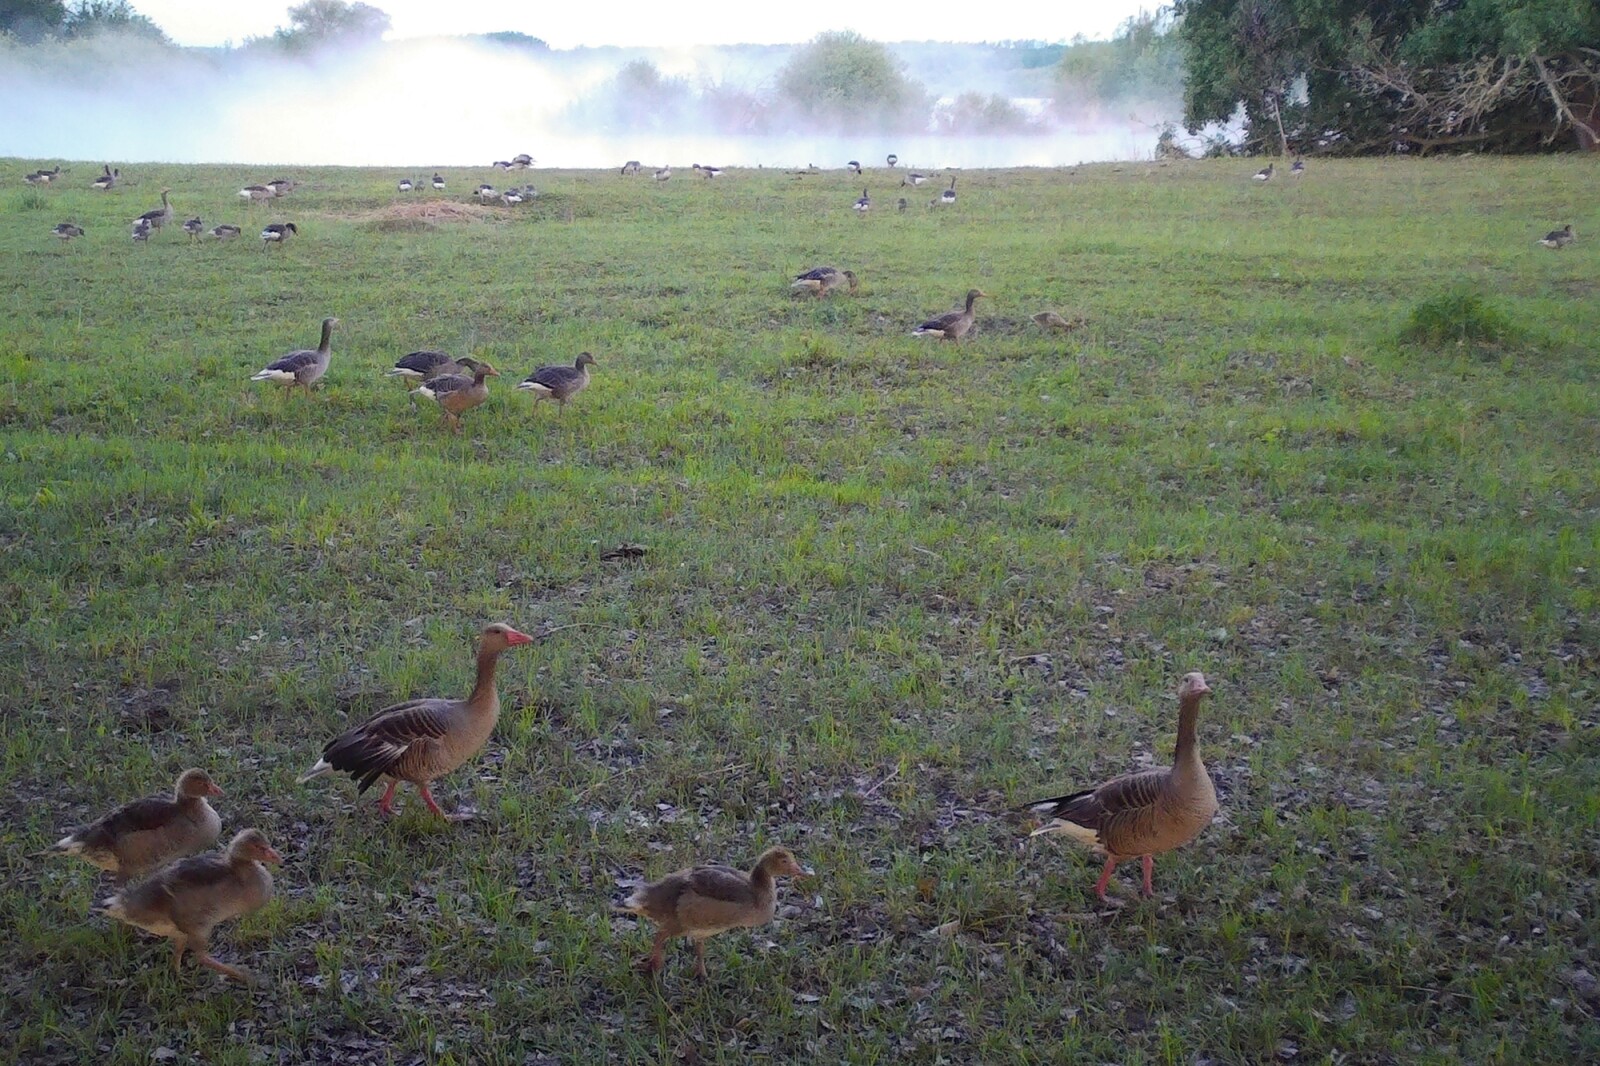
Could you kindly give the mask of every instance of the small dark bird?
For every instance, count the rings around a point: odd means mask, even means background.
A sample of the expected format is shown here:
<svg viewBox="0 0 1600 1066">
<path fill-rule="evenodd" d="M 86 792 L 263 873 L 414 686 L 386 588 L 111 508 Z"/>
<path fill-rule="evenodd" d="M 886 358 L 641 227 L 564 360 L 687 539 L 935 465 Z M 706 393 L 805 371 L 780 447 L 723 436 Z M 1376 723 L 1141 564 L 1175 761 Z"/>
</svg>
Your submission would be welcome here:
<svg viewBox="0 0 1600 1066">
<path fill-rule="evenodd" d="M 114 187 L 120 179 L 120 169 L 114 170 L 106 164 L 103 174 L 95 179 L 90 187 L 96 190 L 105 191 Z"/>
<path fill-rule="evenodd" d="M 1575 241 L 1575 233 L 1572 224 L 1567 224 L 1563 229 L 1551 231 L 1542 239 L 1538 243 L 1545 247 L 1558 250 L 1563 248 Z"/>
<path fill-rule="evenodd" d="M 908 207 L 908 200 L 904 196 L 897 199 L 897 211 L 904 214 Z"/>
<path fill-rule="evenodd" d="M 192 242 L 196 239 L 201 236 L 204 231 L 204 227 L 202 219 L 198 217 L 193 217 L 185 221 L 182 226 L 183 230 L 190 236 Z"/>
<path fill-rule="evenodd" d="M 52 231 L 55 236 L 64 242 L 69 242 L 75 238 L 83 236 L 86 232 L 83 228 L 68 222 L 57 223 Z"/>
<path fill-rule="evenodd" d="M 134 242 L 139 243 L 147 242 L 152 231 L 152 226 L 146 219 L 140 218 L 133 222 L 131 228 L 131 237 Z"/>
<path fill-rule="evenodd" d="M 220 224 L 209 231 L 212 237 L 220 241 L 227 241 L 241 236 L 242 231 L 239 226 L 231 224 Z"/>
</svg>

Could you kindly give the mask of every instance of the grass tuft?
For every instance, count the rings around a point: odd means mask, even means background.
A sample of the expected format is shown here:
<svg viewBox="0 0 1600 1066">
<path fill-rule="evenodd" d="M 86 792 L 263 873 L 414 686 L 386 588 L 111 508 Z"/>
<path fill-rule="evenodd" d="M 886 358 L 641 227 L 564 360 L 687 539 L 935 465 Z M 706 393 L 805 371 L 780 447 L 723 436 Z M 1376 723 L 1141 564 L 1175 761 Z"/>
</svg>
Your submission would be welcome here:
<svg viewBox="0 0 1600 1066">
<path fill-rule="evenodd" d="M 1402 337 L 1407 341 L 1436 346 L 1471 343 L 1480 344 L 1499 344 L 1511 338 L 1516 331 L 1506 315 L 1488 302 L 1472 283 L 1463 281 L 1442 292 L 1423 299 L 1412 308 Z"/>
</svg>

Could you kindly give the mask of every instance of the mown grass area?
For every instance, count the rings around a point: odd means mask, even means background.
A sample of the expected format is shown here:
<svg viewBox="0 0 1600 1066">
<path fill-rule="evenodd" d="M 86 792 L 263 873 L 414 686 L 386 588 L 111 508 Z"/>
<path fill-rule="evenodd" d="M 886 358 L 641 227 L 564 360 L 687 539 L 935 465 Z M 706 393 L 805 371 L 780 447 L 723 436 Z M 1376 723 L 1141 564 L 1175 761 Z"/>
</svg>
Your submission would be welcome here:
<svg viewBox="0 0 1600 1066">
<path fill-rule="evenodd" d="M 895 178 L 871 173 L 872 215 L 853 217 L 860 178 L 734 170 L 714 182 L 537 170 L 538 202 L 435 225 L 394 212 L 398 172 L 126 166 L 127 186 L 93 194 L 86 163 L 45 191 L 19 185 L 34 161 L 0 164 L 0 693 L 4 1058 L 144 1064 L 162 1047 L 206 1063 L 339 1062 L 1571 1062 L 1600 1057 L 1598 942 L 1600 373 L 1593 160 L 1319 162 L 1301 182 L 1252 183 L 1247 161 L 962 173 L 957 207 L 894 212 Z M 247 990 L 191 968 L 174 978 L 165 946 L 87 913 L 107 889 L 85 865 L 35 854 L 71 827 L 196 765 L 215 774 L 226 830 L 258 825 L 286 855 L 275 904 L 218 935 L 217 952 L 268 979 Z M 1195 845 L 1156 863 L 1157 895 L 1101 914 L 1090 891 L 1099 863 L 1062 842 L 1028 842 L 1011 806 L 1170 757 L 1178 677 L 1199 668 L 1213 683 L 1199 735 L 1224 811 Z M 549 635 L 506 659 L 497 737 L 439 796 L 480 813 L 465 826 L 436 825 L 408 790 L 390 825 L 343 779 L 294 786 L 329 735 L 394 698 L 466 692 L 472 637 L 490 619 Z M 786 886 L 774 926 L 712 941 L 707 987 L 679 948 L 659 986 L 630 970 L 649 934 L 608 911 L 621 882 L 713 858 L 743 865 L 770 843 L 787 842 L 820 876 Z M 487 358 L 506 374 L 457 438 L 382 371 L 407 350 L 432 346 Z M 1403 341 L 1416 306 L 1470 290 L 1499 318 L 1495 344 Z M 309 400 L 246 379 L 338 315 L 330 374 Z M 192 246 L 174 230 L 135 247 L 124 225 L 166 186 L 180 215 L 246 224 L 244 241 Z M 561 414 L 511 390 L 524 373 L 594 352 L 594 385 Z M 973 338 L 953 346 L 906 335 L 975 285 L 988 291 Z M 788 276 L 825 261 L 861 274 L 862 292 L 821 303 L 789 298 Z M 271 207 L 239 207 L 236 189 L 284 173 L 305 185 Z M 300 238 L 268 254 L 249 235 L 270 219 L 296 221 Z M 1042 335 L 1028 317 L 1047 308 L 1088 318 L 1078 334 Z M 1557 254 L 1533 242 L 1570 220 L 1580 241 Z M 449 171 L 452 202 L 493 173 Z M 69 218 L 89 235 L 61 248 L 49 228 Z M 634 563 L 599 558 L 625 541 L 649 549 Z"/>
</svg>

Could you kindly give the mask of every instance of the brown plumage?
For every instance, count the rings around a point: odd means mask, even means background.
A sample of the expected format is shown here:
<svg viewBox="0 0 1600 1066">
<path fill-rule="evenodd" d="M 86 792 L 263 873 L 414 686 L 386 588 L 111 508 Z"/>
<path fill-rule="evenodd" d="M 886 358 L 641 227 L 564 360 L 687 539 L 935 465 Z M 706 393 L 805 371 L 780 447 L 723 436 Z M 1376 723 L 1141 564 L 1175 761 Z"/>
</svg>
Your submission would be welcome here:
<svg viewBox="0 0 1600 1066">
<path fill-rule="evenodd" d="M 961 339 L 971 330 L 974 322 L 974 306 L 976 299 L 988 296 L 982 290 L 972 289 L 966 295 L 965 309 L 961 311 L 952 311 L 921 323 L 912 333 L 913 336 L 935 337 L 953 341 Z"/>
<path fill-rule="evenodd" d="M 476 684 L 466 700 L 432 698 L 411 700 L 383 709 L 363 723 L 328 742 L 319 761 L 299 780 L 302 784 L 318 776 L 336 771 L 348 773 L 358 782 L 358 792 L 364 792 L 381 777 L 389 780 L 379 805 L 381 814 L 391 815 L 394 792 L 400 780 L 414 783 L 430 812 L 448 818 L 431 795 L 430 783 L 460 766 L 484 747 L 497 721 L 500 704 L 495 682 L 498 659 L 509 648 L 533 642 L 533 638 L 501 622 L 484 628 L 478 646 Z"/>
<path fill-rule="evenodd" d="M 723 865 L 704 865 L 682 870 L 637 889 L 622 906 L 621 910 L 649 918 L 657 927 L 650 955 L 640 965 L 649 972 L 657 972 L 663 967 L 663 948 L 668 940 L 685 935 L 694 941 L 696 952 L 696 974 L 705 979 L 704 939 L 730 929 L 761 926 L 773 920 L 776 904 L 776 877 L 811 875 L 811 871 L 801 866 L 787 847 L 774 847 L 764 852 L 749 873 Z"/>
<path fill-rule="evenodd" d="M 842 271 L 832 266 L 820 266 L 796 276 L 790 286 L 792 291 L 809 293 L 820 299 L 842 286 L 848 286 L 851 293 L 857 292 L 858 278 L 852 271 L 846 270 Z"/>
<path fill-rule="evenodd" d="M 56 842 L 55 850 L 78 857 L 116 876 L 119 881 L 137 878 L 173 860 L 199 852 L 214 845 L 220 834 L 221 819 L 206 799 L 223 793 L 201 769 L 188 769 L 177 780 L 172 797 L 148 797 L 123 806 Z"/>
<path fill-rule="evenodd" d="M 143 221 L 149 228 L 158 229 L 163 227 L 165 223 L 172 220 L 175 216 L 175 212 L 170 203 L 169 195 L 171 189 L 163 189 L 161 194 L 162 200 L 162 206 L 143 213 L 135 221 Z"/>
<path fill-rule="evenodd" d="M 548 366 L 537 369 L 516 387 L 521 391 L 528 391 L 534 394 L 536 400 L 550 399 L 558 402 L 558 410 L 564 410 L 565 403 L 580 392 L 587 388 L 590 382 L 590 366 L 595 365 L 595 360 L 591 353 L 583 352 L 576 359 L 572 366 Z"/>
<path fill-rule="evenodd" d="M 1102 901 L 1116 864 L 1129 859 L 1142 858 L 1144 895 L 1152 896 L 1153 856 L 1178 848 L 1194 839 L 1212 821 L 1218 809 L 1214 787 L 1197 751 L 1196 726 L 1200 701 L 1211 691 L 1202 673 L 1192 672 L 1184 676 L 1178 691 L 1180 707 L 1178 735 L 1173 767 L 1134 772 L 1113 779 L 1093 789 L 1028 804 L 1026 809 L 1050 820 L 1030 835 L 1062 833 L 1106 856 L 1106 863 L 1094 890 Z"/>
<path fill-rule="evenodd" d="M 1033 315 L 1032 320 L 1038 325 L 1045 329 L 1063 332 L 1070 332 L 1086 324 L 1086 319 L 1082 316 L 1078 316 L 1068 319 L 1053 311 L 1043 311 Z"/>
<path fill-rule="evenodd" d="M 437 401 L 444 416 L 454 432 L 460 432 L 460 416 L 486 401 L 488 397 L 487 376 L 499 376 L 499 372 L 490 364 L 480 361 L 471 361 L 471 374 L 445 374 L 433 377 L 411 393 Z"/>
<path fill-rule="evenodd" d="M 252 980 L 247 971 L 221 963 L 209 954 L 209 937 L 216 925 L 264 907 L 273 897 L 273 879 L 262 863 L 282 861 L 260 830 L 247 828 L 234 837 L 224 852 L 188 858 L 164 867 L 148 880 L 115 895 L 102 904 L 103 911 L 116 919 L 174 941 L 173 966 L 178 971 L 185 951 L 193 950 L 199 963 L 243 982 Z"/>
</svg>

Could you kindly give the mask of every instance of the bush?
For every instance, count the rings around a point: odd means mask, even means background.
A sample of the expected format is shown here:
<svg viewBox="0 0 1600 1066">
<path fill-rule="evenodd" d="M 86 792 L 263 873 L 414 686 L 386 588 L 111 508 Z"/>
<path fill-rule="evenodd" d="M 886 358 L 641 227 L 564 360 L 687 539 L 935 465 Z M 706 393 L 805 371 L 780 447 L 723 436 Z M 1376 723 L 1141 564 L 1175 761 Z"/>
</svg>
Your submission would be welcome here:
<svg viewBox="0 0 1600 1066">
<path fill-rule="evenodd" d="M 1403 337 L 1409 341 L 1434 345 L 1474 343 L 1494 343 L 1508 339 L 1513 333 L 1509 320 L 1499 311 L 1487 303 L 1483 296 L 1469 283 L 1461 282 L 1444 292 L 1424 299 L 1412 309 Z"/>
</svg>

